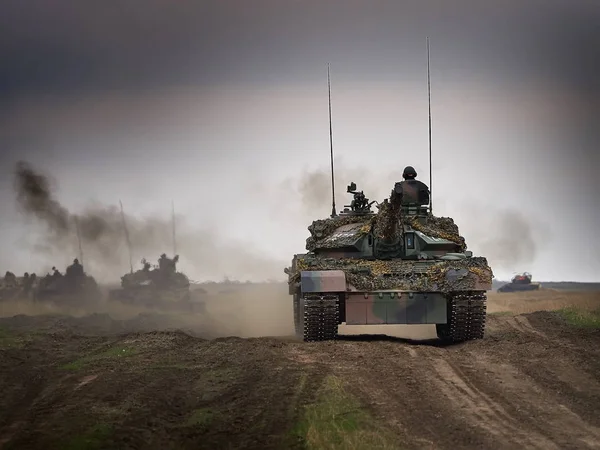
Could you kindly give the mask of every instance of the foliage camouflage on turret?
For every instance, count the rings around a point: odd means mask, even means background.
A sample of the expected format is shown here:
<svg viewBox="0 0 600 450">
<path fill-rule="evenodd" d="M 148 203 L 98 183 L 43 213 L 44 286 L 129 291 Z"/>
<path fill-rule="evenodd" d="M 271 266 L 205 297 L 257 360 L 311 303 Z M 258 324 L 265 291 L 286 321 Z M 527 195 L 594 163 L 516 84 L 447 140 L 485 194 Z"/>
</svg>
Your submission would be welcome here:
<svg viewBox="0 0 600 450">
<path fill-rule="evenodd" d="M 407 224 L 411 226 L 414 230 L 420 231 L 427 235 L 432 237 L 446 239 L 460 245 L 460 252 L 464 252 L 467 248 L 464 237 L 460 235 L 458 227 L 452 218 L 444 217 L 437 217 L 429 214 L 424 220 L 423 224 L 415 217 L 408 217 L 405 219 Z"/>
<path fill-rule="evenodd" d="M 387 215 L 394 213 L 392 206 L 389 202 L 382 202 L 379 206 L 379 210 L 376 215 L 366 216 L 340 216 L 333 218 L 314 220 L 307 230 L 312 234 L 306 241 L 306 250 L 312 251 L 319 247 L 322 241 L 333 233 L 340 226 L 356 223 L 362 223 L 361 233 L 366 234 L 373 230 L 376 237 L 381 238 L 390 238 L 388 230 L 383 229 L 379 224 L 391 222 L 387 220 Z M 452 218 L 429 215 L 425 218 L 409 217 L 403 218 L 406 224 L 411 226 L 415 230 L 420 231 L 432 237 L 446 239 L 459 245 L 461 252 L 465 251 L 467 247 L 464 237 L 460 235 L 458 227 Z M 396 240 L 399 236 L 395 236 L 390 240 Z M 401 230 L 402 222 L 397 230 Z"/>
<path fill-rule="evenodd" d="M 368 226 L 363 229 L 365 234 L 369 232 L 371 223 L 377 216 L 338 216 L 334 218 L 320 219 L 313 221 L 311 225 L 307 228 L 311 235 L 306 241 L 306 248 L 308 251 L 312 251 L 317 248 L 322 240 L 329 236 L 339 227 L 345 225 L 356 223 L 362 223 Z"/>
</svg>

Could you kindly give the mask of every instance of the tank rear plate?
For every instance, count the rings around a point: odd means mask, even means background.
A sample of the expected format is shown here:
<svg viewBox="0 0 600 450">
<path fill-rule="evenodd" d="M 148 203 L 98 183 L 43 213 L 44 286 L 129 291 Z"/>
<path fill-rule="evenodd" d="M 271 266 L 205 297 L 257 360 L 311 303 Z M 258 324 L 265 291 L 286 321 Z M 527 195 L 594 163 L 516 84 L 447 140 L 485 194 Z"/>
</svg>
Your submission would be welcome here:
<svg viewBox="0 0 600 450">
<path fill-rule="evenodd" d="M 442 324 L 447 322 L 447 300 L 441 293 L 395 292 L 385 291 L 387 292 L 352 292 L 347 294 L 346 303 L 346 325 L 406 324 Z"/>
</svg>

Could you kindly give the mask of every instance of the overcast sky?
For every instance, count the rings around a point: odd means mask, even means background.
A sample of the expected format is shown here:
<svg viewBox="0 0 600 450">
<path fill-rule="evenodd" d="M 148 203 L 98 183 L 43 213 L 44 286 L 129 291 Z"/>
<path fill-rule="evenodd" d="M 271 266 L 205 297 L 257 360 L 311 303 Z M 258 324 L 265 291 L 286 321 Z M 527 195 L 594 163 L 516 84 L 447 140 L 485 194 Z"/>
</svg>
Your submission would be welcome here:
<svg viewBox="0 0 600 450">
<path fill-rule="evenodd" d="M 431 40 L 433 183 L 434 214 L 453 217 L 474 254 L 487 256 L 497 277 L 504 280 L 516 271 L 530 271 L 539 280 L 600 281 L 599 207 L 600 41 L 600 3 L 596 1 L 404 1 L 304 0 L 207 1 L 127 0 L 118 3 L 4 0 L 0 5 L 0 168 L 1 240 L 0 270 L 44 272 L 55 263 L 61 270 L 78 254 L 75 235 L 67 241 L 53 239 L 41 223 L 17 210 L 12 176 L 17 160 L 25 160 L 54 179 L 57 199 L 74 215 L 91 206 L 107 214 L 122 201 L 133 231 L 133 266 L 144 256 L 154 262 L 163 251 L 171 254 L 171 200 L 175 202 L 180 267 L 194 280 L 228 277 L 244 279 L 280 278 L 294 253 L 303 253 L 309 223 L 330 213 L 327 63 L 331 63 L 333 124 L 338 210 L 351 200 L 344 190 L 352 180 L 373 200 L 386 198 L 407 164 L 415 167 L 421 180 L 429 184 L 428 163 L 426 36 Z M 100 279 L 114 278 L 129 270 L 125 239 L 117 236 L 113 241 L 83 242 L 85 268 Z M 143 217 L 152 218 L 152 232 L 143 226 Z"/>
</svg>

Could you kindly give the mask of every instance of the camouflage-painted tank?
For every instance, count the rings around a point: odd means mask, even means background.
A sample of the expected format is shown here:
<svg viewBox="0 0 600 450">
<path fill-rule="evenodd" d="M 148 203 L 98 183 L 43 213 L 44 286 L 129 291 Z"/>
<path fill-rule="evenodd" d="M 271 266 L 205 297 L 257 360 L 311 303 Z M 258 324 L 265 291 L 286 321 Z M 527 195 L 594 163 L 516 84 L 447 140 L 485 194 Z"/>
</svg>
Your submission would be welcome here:
<svg viewBox="0 0 600 450">
<path fill-rule="evenodd" d="M 542 287 L 540 283 L 532 283 L 532 275 L 527 272 L 515 275 L 512 279 L 511 282 L 504 285 L 497 289 L 497 292 L 505 293 L 510 292 L 517 292 L 538 290 Z"/>
<path fill-rule="evenodd" d="M 87 303 L 95 304 L 102 299 L 102 293 L 95 279 L 85 273 L 82 266 L 76 258 L 72 265 L 68 266 L 64 275 L 60 273 L 57 269 L 53 267 L 53 274 L 48 274 L 42 278 L 36 283 L 33 296 L 36 301 L 75 305 Z"/>
<path fill-rule="evenodd" d="M 205 304 L 192 298 L 190 291 L 190 281 L 186 275 L 176 270 L 176 264 L 178 260 L 178 255 L 171 259 L 164 254 L 159 259 L 158 267 L 151 268 L 150 264 L 144 259 L 142 260 L 143 268 L 135 272 L 126 274 L 121 277 L 121 288 L 109 292 L 109 299 L 132 305 L 169 310 L 204 312 Z"/>
<path fill-rule="evenodd" d="M 354 194 L 354 201 L 339 214 L 327 219 L 314 221 L 308 228 L 311 234 L 306 243 L 307 253 L 294 255 L 291 266 L 284 271 L 288 274 L 289 292 L 293 299 L 296 333 L 306 341 L 335 340 L 339 325 L 422 324 L 435 324 L 438 337 L 451 343 L 483 338 L 486 318 L 486 291 L 491 290 L 493 273 L 485 257 L 475 257 L 466 248 L 465 241 L 451 218 L 435 217 L 428 212 L 429 191 L 426 185 L 416 180 L 406 180 L 396 184 L 389 198 L 377 205 L 378 213 L 370 211 L 372 203 L 351 183 L 347 191 Z"/>
</svg>

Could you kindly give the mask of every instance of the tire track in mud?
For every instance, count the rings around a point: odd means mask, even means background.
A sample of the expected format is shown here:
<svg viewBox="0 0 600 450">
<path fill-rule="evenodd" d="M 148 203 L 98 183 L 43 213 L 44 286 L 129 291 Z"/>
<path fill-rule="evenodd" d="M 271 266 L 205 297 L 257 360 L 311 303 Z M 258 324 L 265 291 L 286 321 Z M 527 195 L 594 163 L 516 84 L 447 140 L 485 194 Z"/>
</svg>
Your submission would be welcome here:
<svg viewBox="0 0 600 450">
<path fill-rule="evenodd" d="M 454 409 L 473 425 L 492 434 L 497 441 L 496 448 L 516 448 L 545 450 L 560 449 L 553 442 L 537 432 L 523 429 L 522 423 L 508 412 L 499 402 L 495 401 L 492 397 L 476 387 L 458 367 L 445 359 L 440 358 L 433 360 L 432 364 L 437 376 L 431 380 L 450 402 L 454 405 Z"/>
<path fill-rule="evenodd" d="M 493 318 L 487 339 L 446 347 L 435 341 L 412 341 L 387 337 L 369 336 L 342 337 L 338 342 L 324 342 L 295 348 L 295 360 L 323 364 L 334 374 L 345 380 L 349 388 L 369 409 L 398 435 L 398 442 L 410 448 L 481 448 L 549 450 L 560 449 L 600 449 L 600 418 L 593 415 L 600 407 L 593 408 L 595 398 L 600 398 L 600 376 L 581 369 L 577 355 L 588 352 L 590 347 L 581 348 L 573 341 L 563 341 L 561 334 L 552 328 L 541 331 L 525 316 Z M 578 393 L 585 400 L 583 404 L 573 396 Z"/>
</svg>

